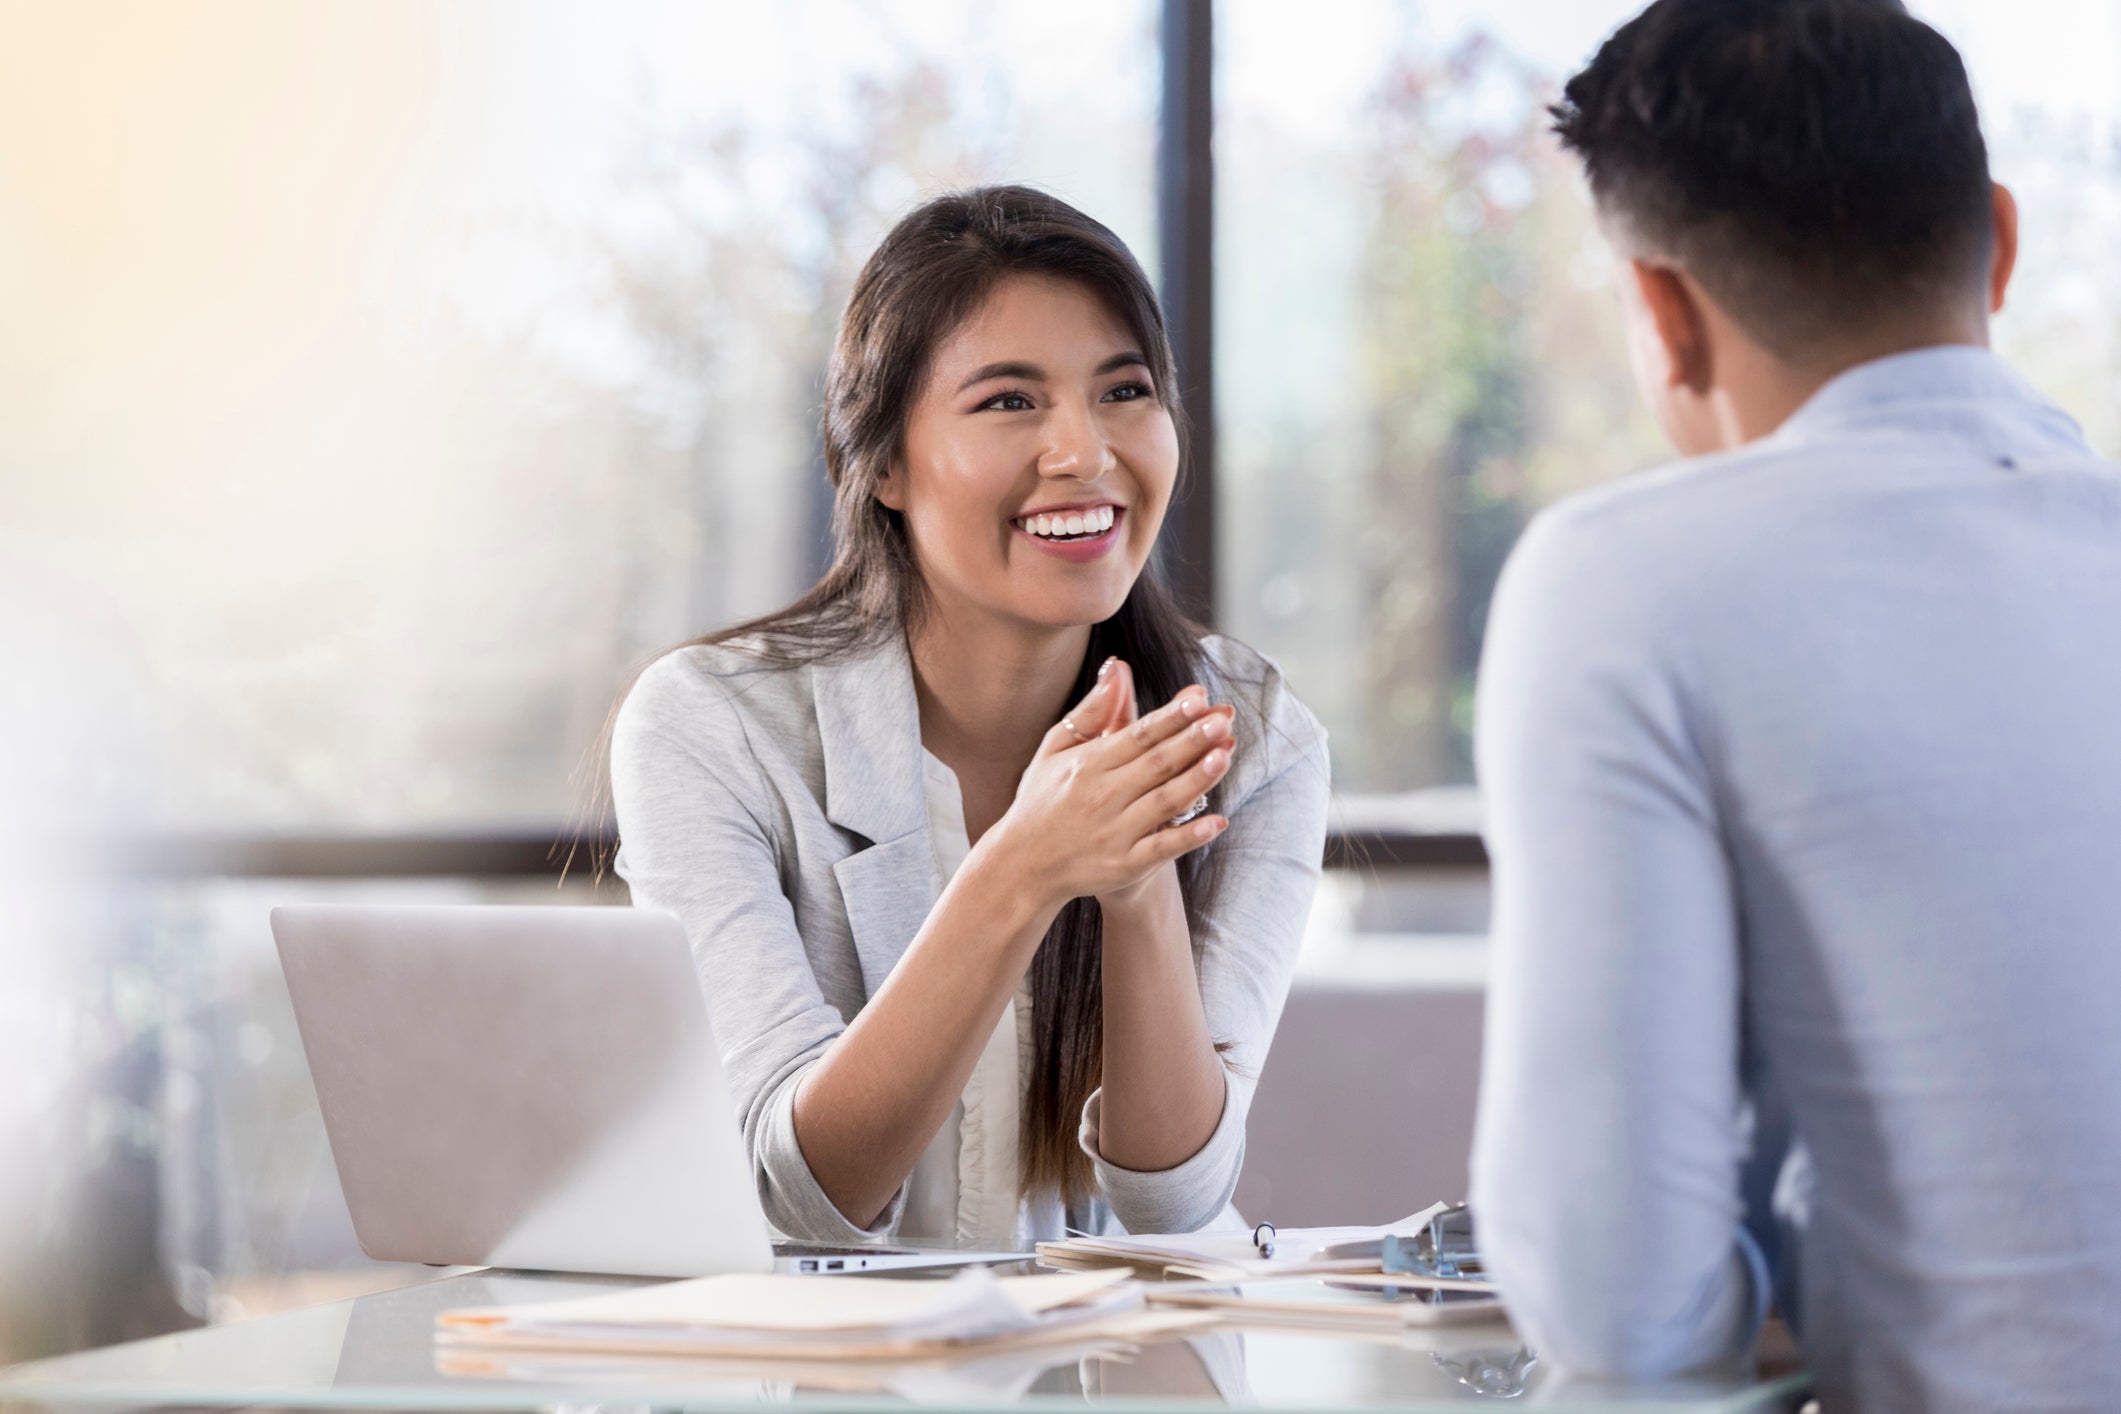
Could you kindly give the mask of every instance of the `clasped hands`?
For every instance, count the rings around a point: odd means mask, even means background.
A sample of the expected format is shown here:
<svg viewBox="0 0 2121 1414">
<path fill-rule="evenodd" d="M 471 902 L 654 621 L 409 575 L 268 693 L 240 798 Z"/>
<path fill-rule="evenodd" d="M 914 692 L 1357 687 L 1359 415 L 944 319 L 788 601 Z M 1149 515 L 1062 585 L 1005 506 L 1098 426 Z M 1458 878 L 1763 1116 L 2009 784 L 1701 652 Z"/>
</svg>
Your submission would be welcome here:
<svg viewBox="0 0 2121 1414">
<path fill-rule="evenodd" d="M 1234 748 L 1233 707 L 1210 703 L 1204 688 L 1190 685 L 1159 710 L 1140 716 L 1130 666 L 1114 658 L 1102 666 L 1096 686 L 1045 737 L 1021 779 L 1013 804 L 982 843 L 1013 859 L 1017 877 L 1032 885 L 1042 903 L 1055 908 L 1076 897 L 1097 897 L 1106 908 L 1124 907 L 1180 857 L 1210 842 L 1229 825 L 1226 817 L 1210 813 L 1173 825 L 1227 773 Z"/>
</svg>

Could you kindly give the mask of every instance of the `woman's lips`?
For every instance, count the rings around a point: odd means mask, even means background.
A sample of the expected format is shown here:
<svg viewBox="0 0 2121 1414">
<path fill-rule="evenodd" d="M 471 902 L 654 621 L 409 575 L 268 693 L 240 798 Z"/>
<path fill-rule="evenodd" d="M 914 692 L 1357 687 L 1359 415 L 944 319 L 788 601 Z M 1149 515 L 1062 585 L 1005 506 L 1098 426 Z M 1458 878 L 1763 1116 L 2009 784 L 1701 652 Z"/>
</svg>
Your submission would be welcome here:
<svg viewBox="0 0 2121 1414">
<path fill-rule="evenodd" d="M 1115 508 L 1114 525 L 1097 536 L 1066 540 L 1056 540 L 1029 532 L 1012 522 L 1012 533 L 1031 543 L 1043 552 L 1072 563 L 1086 563 L 1099 559 L 1113 548 L 1125 523 L 1126 511 L 1122 508 Z"/>
</svg>

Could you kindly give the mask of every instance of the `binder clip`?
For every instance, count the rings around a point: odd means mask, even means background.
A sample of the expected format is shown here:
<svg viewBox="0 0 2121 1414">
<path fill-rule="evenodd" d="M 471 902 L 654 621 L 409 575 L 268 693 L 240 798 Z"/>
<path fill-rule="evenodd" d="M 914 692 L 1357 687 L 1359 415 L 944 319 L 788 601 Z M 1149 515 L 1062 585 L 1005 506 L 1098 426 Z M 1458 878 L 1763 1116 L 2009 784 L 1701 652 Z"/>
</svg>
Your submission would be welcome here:
<svg viewBox="0 0 2121 1414">
<path fill-rule="evenodd" d="M 1382 1272 L 1443 1278 L 1481 1280 L 1486 1278 L 1474 1241 L 1471 1210 L 1464 1203 L 1458 1203 L 1437 1214 L 1422 1231 L 1410 1235 L 1387 1234 L 1381 1242 L 1380 1263 Z"/>
<path fill-rule="evenodd" d="M 1437 1213 L 1422 1230 L 1408 1234 L 1388 1233 L 1381 1240 L 1341 1243 L 1324 1249 L 1318 1254 L 1321 1258 L 1339 1260 L 1377 1259 L 1382 1275 L 1399 1274 L 1414 1278 L 1404 1290 L 1409 1295 L 1425 1290 L 1421 1279 L 1488 1280 L 1474 1244 L 1471 1210 L 1462 1202 Z M 1398 1299 L 1404 1289 L 1389 1285 L 1381 1290 L 1386 1299 Z"/>
</svg>

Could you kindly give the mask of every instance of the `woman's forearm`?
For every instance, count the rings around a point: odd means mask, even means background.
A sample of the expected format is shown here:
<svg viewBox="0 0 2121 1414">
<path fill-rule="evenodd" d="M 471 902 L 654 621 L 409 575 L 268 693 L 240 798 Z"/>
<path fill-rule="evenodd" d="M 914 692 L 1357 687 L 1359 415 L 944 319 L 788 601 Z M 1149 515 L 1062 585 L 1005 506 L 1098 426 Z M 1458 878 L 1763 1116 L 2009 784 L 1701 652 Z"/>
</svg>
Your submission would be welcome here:
<svg viewBox="0 0 2121 1414">
<path fill-rule="evenodd" d="M 958 871 L 888 979 L 802 1081 L 794 1100 L 794 1126 L 804 1159 L 826 1196 L 849 1222 L 865 1229 L 883 1212 L 961 1096 L 977 1061 L 1057 909 L 1033 902 L 1006 858 L 976 848 Z"/>
<path fill-rule="evenodd" d="M 1106 1110 L 1121 1110 L 1116 1142 L 1103 1147 L 1112 1162 L 1154 1170 L 1159 1155 L 1191 1156 L 1213 1132 L 1222 1110 L 1221 1079 L 1194 981 L 1182 901 L 1171 861 L 1213 839 L 1229 822 L 1211 814 L 1182 827 L 1160 828 L 1177 811 L 1210 790 L 1229 768 L 1231 708 L 1213 706 L 1197 686 L 1121 731 L 1088 735 L 1066 717 L 1046 734 L 1002 819 L 982 834 L 889 978 L 801 1081 L 792 1105 L 796 1138 L 811 1174 L 844 1218 L 865 1229 L 882 1213 L 952 1109 L 1049 925 L 1068 899 L 1085 895 L 1109 904 L 1104 951 Z M 1109 671 L 1077 708 L 1086 722 L 1112 689 Z"/>
<path fill-rule="evenodd" d="M 1099 1148 L 1107 1163 L 1145 1173 L 1170 1169 L 1196 1154 L 1212 1137 L 1221 1118 L 1225 1097 L 1225 1079 L 1203 1009 L 1183 899 L 1174 869 L 1166 868 L 1136 895 L 1122 902 L 1103 901 L 1103 1080 Z"/>
</svg>

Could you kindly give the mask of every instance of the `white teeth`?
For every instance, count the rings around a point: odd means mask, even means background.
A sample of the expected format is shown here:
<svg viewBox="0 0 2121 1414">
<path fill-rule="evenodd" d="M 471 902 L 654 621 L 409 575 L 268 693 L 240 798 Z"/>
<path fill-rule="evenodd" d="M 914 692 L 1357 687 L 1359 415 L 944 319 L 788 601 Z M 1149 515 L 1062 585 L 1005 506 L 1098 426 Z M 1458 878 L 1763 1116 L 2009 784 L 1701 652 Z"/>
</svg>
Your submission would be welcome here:
<svg viewBox="0 0 2121 1414">
<path fill-rule="evenodd" d="M 1110 530 L 1116 521 L 1116 509 L 1109 505 L 1085 511 L 1034 515 L 1017 519 L 1016 525 L 1030 534 L 1047 537 L 1094 535 Z"/>
</svg>

